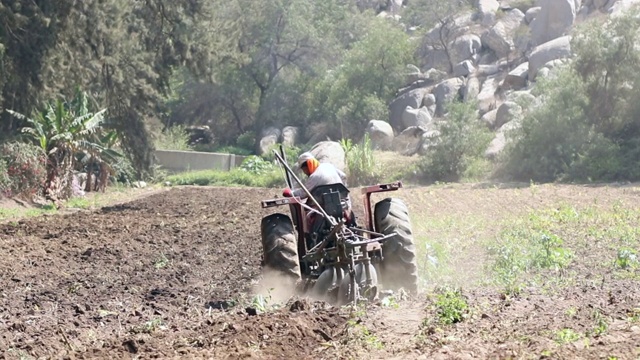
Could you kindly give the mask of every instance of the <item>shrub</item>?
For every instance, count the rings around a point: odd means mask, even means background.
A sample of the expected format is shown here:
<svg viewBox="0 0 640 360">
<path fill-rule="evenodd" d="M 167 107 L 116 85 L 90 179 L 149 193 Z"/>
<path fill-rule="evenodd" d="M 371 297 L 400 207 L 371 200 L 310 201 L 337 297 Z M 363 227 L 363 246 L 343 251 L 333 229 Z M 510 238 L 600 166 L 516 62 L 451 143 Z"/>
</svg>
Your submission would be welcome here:
<svg viewBox="0 0 640 360">
<path fill-rule="evenodd" d="M 168 128 L 163 131 L 158 137 L 155 142 L 155 148 L 163 150 L 191 150 L 191 146 L 189 144 L 189 140 L 190 138 L 184 126 L 180 125 L 176 125 Z"/>
<path fill-rule="evenodd" d="M 248 157 L 244 160 L 240 166 L 240 170 L 241 169 L 250 173 L 258 175 L 273 170 L 274 166 L 272 162 L 269 162 L 258 156 L 253 155 Z"/>
<path fill-rule="evenodd" d="M 491 133 L 486 128 L 477 118 L 476 105 L 472 103 L 451 102 L 448 107 L 448 113 L 446 119 L 438 124 L 439 137 L 436 143 L 430 148 L 418 165 L 418 171 L 422 179 L 428 181 L 456 181 L 468 177 L 480 177 L 479 169 L 486 169 L 482 162 L 485 151 L 492 137 Z"/>
<path fill-rule="evenodd" d="M 4 194 L 9 188 L 10 190 L 10 180 L 8 174 L 8 168 L 5 160 L 1 158 L 0 159 L 0 194 Z"/>
<path fill-rule="evenodd" d="M 236 141 L 236 145 L 241 148 L 251 151 L 254 147 L 256 139 L 256 134 L 251 131 L 247 131 L 238 136 L 238 137 Z"/>
<path fill-rule="evenodd" d="M 46 163 L 47 159 L 45 154 L 39 147 L 21 142 L 11 142 L 5 144 L 0 147 L 0 163 L 5 164 L 0 166 L 0 188 L 6 196 L 25 196 L 30 197 L 43 190 L 43 186 L 46 179 Z M 2 175 L 2 166 L 6 166 L 6 175 Z"/>
</svg>

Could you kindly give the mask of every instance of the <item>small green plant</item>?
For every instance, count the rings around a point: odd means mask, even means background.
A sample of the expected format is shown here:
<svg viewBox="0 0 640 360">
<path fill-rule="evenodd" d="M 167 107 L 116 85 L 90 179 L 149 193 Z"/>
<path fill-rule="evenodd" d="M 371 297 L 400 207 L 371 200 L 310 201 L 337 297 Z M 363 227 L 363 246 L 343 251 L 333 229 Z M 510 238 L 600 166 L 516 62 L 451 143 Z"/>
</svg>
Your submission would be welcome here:
<svg viewBox="0 0 640 360">
<path fill-rule="evenodd" d="M 131 330 L 132 333 L 137 334 L 143 333 L 145 334 L 149 334 L 154 332 L 158 330 L 162 330 L 166 328 L 163 323 L 162 319 L 158 318 L 155 319 L 151 320 L 150 320 L 139 326 L 133 327 Z"/>
<path fill-rule="evenodd" d="M 577 311 L 576 307 L 572 307 L 574 306 L 570 307 L 565 311 L 565 315 L 570 318 L 574 318 L 576 316 L 577 312 Z"/>
<path fill-rule="evenodd" d="M 163 254 L 165 253 L 161 253 L 159 257 L 155 259 L 153 264 L 156 269 L 161 269 L 169 265 L 169 259 Z"/>
<path fill-rule="evenodd" d="M 375 334 L 371 332 L 363 322 L 362 318 L 368 315 L 364 304 L 359 304 L 354 307 L 350 305 L 350 315 L 347 321 L 347 334 L 346 341 L 351 342 L 355 342 L 361 344 L 367 349 L 378 350 L 384 348 L 383 344 Z"/>
<path fill-rule="evenodd" d="M 452 324 L 460 322 L 466 317 L 468 310 L 468 305 L 460 290 L 456 289 L 457 290 L 446 290 L 441 293 L 437 294 L 435 303 L 437 314 L 441 323 L 448 324 Z"/>
<path fill-rule="evenodd" d="M 574 342 L 581 338 L 581 335 L 573 330 L 574 329 L 566 328 L 561 330 L 556 333 L 556 340 L 559 344 L 563 344 L 570 343 Z"/>
<path fill-rule="evenodd" d="M 594 327 L 591 333 L 594 336 L 599 336 L 605 334 L 608 329 L 608 324 L 605 318 L 600 312 L 601 311 L 596 310 L 595 312 L 594 310 L 593 316 L 595 323 Z"/>
<path fill-rule="evenodd" d="M 267 290 L 267 295 L 259 294 L 253 296 L 249 302 L 249 307 L 255 309 L 257 313 L 264 313 L 275 310 L 280 309 L 281 305 L 273 301 L 272 293 L 274 289 L 271 288 Z"/>
<path fill-rule="evenodd" d="M 640 263 L 637 254 L 636 250 L 629 248 L 620 248 L 617 253 L 617 257 L 615 261 L 615 266 L 621 269 L 630 270 L 636 269 Z"/>
<path fill-rule="evenodd" d="M 634 323 L 640 322 L 640 308 L 633 308 L 628 314 L 627 322 L 628 321 Z"/>
<path fill-rule="evenodd" d="M 568 249 L 563 247 L 563 240 L 554 234 L 543 233 L 539 235 L 538 240 L 539 250 L 535 256 L 534 265 L 543 268 L 553 268 L 557 269 L 566 267 L 571 261 L 573 257 L 573 253 Z"/>
</svg>

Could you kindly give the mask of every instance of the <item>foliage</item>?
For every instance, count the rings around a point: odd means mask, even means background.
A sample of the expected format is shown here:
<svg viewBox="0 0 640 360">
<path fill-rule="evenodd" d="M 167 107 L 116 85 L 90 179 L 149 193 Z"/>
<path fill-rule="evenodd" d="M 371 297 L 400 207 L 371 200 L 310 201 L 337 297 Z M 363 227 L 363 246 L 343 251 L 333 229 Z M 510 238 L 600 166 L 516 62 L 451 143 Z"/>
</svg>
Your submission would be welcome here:
<svg viewBox="0 0 640 360">
<path fill-rule="evenodd" d="M 627 269 L 632 270 L 640 267 L 640 262 L 638 258 L 637 252 L 635 249 L 627 248 L 622 248 L 617 251 L 617 256 L 615 262 L 615 266 L 621 269 Z"/>
<path fill-rule="evenodd" d="M 445 290 L 436 295 L 436 299 L 435 304 L 438 317 L 441 323 L 446 324 L 452 324 L 460 322 L 465 318 L 468 311 L 468 305 L 466 300 L 462 295 L 459 289 L 453 290 Z"/>
<path fill-rule="evenodd" d="M 572 329 L 568 328 L 565 328 L 557 332 L 556 337 L 556 341 L 561 344 L 571 343 L 577 341 L 583 336 Z"/>
<path fill-rule="evenodd" d="M 512 135 L 513 142 L 508 150 L 504 171 L 516 180 L 551 181 L 561 180 L 602 181 L 635 180 L 640 179 L 640 140 L 640 127 L 636 120 L 640 114 L 640 77 L 631 65 L 640 60 L 640 40 L 637 30 L 640 26 L 640 21 L 633 11 L 622 16 L 609 19 L 603 23 L 591 22 L 579 28 L 572 40 L 572 49 L 575 53 L 575 58 L 571 65 L 555 72 L 551 78 L 537 81 L 536 91 L 539 95 L 539 105 L 525 115 L 521 128 Z"/>
<path fill-rule="evenodd" d="M 253 155 L 248 157 L 244 160 L 240 166 L 240 169 L 256 175 L 264 174 L 263 173 L 272 171 L 274 168 L 273 163 L 265 160 L 261 157 Z"/>
<path fill-rule="evenodd" d="M 191 150 L 191 146 L 189 144 L 189 135 L 183 125 L 176 125 L 168 128 L 163 131 L 158 137 L 155 142 L 155 148 L 163 150 Z"/>
<path fill-rule="evenodd" d="M 174 185 L 199 185 L 204 186 L 208 185 L 229 186 L 268 187 L 267 188 L 284 187 L 284 178 L 282 172 L 277 169 L 257 175 L 239 168 L 237 168 L 230 171 L 212 170 L 197 171 L 171 175 L 167 176 L 165 180 Z"/>
<path fill-rule="evenodd" d="M 9 142 L 0 146 L 0 192 L 7 197 L 16 196 L 23 196 L 30 198 L 37 193 L 42 192 L 45 178 L 46 178 L 46 157 L 44 152 L 36 146 L 20 142 Z"/>
<path fill-rule="evenodd" d="M 92 164 L 99 164 L 101 175 L 105 176 L 102 180 L 106 182 L 106 177 L 112 170 L 108 164 L 113 162 L 121 155 L 112 149 L 118 139 L 115 132 L 103 132 L 104 116 L 106 109 L 93 113 L 89 111 L 89 102 L 87 94 L 78 90 L 75 95 L 69 102 L 59 98 L 48 104 L 41 112 L 36 112 L 32 118 L 8 109 L 8 113 L 28 124 L 21 130 L 36 143 L 47 156 L 46 166 L 47 170 L 44 186 L 46 195 L 54 199 L 71 197 L 72 175 L 76 165 L 76 155 L 81 154 L 82 161 L 89 164 L 90 168 L 89 174 L 93 173 Z M 88 189 L 90 190 L 91 178 L 87 177 Z"/>
<path fill-rule="evenodd" d="M 348 182 L 349 186 L 357 186 L 371 184 L 379 181 L 381 176 L 379 175 L 381 171 L 378 164 L 375 159 L 373 150 L 369 136 L 366 134 L 360 144 L 354 144 L 349 140 L 343 140 L 341 144 L 345 152 L 347 170 Z"/>
<path fill-rule="evenodd" d="M 468 176 L 478 177 L 477 170 L 478 162 L 482 160 L 485 150 L 491 140 L 491 133 L 477 119 L 474 103 L 467 103 L 451 102 L 448 108 L 448 113 L 444 121 L 439 122 L 437 127 L 439 135 L 435 144 L 429 148 L 418 166 L 418 170 L 422 179 L 428 181 L 457 181 Z"/>
<path fill-rule="evenodd" d="M 404 84 L 404 73 L 406 65 L 412 61 L 413 47 L 407 36 L 400 28 L 384 19 L 372 19 L 367 25 L 366 36 L 345 53 L 343 64 L 336 69 L 327 71 L 324 77 L 314 85 L 310 99 L 312 112 L 308 115 L 310 120 L 328 121 L 340 128 L 342 137 L 357 137 L 370 119 L 387 117 L 386 104 L 392 100 L 397 89 Z"/>
<path fill-rule="evenodd" d="M 253 149 L 256 137 L 255 133 L 251 131 L 246 131 L 241 134 L 237 137 L 236 144 L 238 147 L 243 148 L 249 150 Z"/>
</svg>

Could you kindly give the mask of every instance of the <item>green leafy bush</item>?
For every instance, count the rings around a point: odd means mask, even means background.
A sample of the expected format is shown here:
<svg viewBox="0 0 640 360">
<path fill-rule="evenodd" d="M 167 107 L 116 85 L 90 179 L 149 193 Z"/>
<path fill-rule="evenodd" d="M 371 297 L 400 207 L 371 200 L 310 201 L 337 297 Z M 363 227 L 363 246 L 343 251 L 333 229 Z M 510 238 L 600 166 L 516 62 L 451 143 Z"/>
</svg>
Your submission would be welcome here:
<svg viewBox="0 0 640 360">
<path fill-rule="evenodd" d="M 476 105 L 472 103 L 451 102 L 448 107 L 448 113 L 444 121 L 438 124 L 439 137 L 434 145 L 430 147 L 418 165 L 418 170 L 420 178 L 427 181 L 457 181 L 469 177 L 479 177 L 486 167 L 483 163 L 484 159 L 484 152 L 492 138 L 491 134 L 482 123 L 477 120 Z"/>
<path fill-rule="evenodd" d="M 0 190 L 7 196 L 13 196 L 20 195 L 30 197 L 42 190 L 46 179 L 46 166 L 47 158 L 43 151 L 38 147 L 30 144 L 19 142 L 12 142 L 1 145 L 0 150 L 0 182 Z M 6 167 L 6 174 L 2 175 L 3 170 L 2 166 Z"/>
<path fill-rule="evenodd" d="M 250 173 L 259 175 L 273 170 L 274 166 L 273 163 L 265 160 L 261 157 L 254 155 L 248 157 L 244 160 L 240 166 L 240 170 L 241 169 Z"/>
<path fill-rule="evenodd" d="M 236 141 L 236 145 L 241 148 L 251 151 L 254 147 L 256 139 L 256 134 L 251 131 L 247 131 L 238 136 L 238 137 Z"/>
<path fill-rule="evenodd" d="M 438 316 L 441 322 L 445 324 L 454 324 L 463 321 L 468 311 L 468 305 L 460 290 L 456 289 L 457 290 L 446 290 L 436 296 L 436 307 Z"/>
<path fill-rule="evenodd" d="M 538 80 L 535 89 L 540 104 L 524 116 L 521 129 L 514 133 L 512 144 L 507 150 L 503 170 L 504 174 L 516 180 L 541 182 L 573 180 L 582 181 L 613 181 L 626 180 L 635 181 L 640 179 L 640 131 L 637 120 L 640 113 L 640 78 L 635 71 L 634 65 L 640 60 L 640 38 L 637 31 L 640 21 L 636 12 L 632 11 L 622 16 L 609 19 L 605 22 L 587 23 L 578 28 L 572 40 L 572 49 L 576 55 L 571 65 L 555 69 L 550 78 Z"/>
</svg>

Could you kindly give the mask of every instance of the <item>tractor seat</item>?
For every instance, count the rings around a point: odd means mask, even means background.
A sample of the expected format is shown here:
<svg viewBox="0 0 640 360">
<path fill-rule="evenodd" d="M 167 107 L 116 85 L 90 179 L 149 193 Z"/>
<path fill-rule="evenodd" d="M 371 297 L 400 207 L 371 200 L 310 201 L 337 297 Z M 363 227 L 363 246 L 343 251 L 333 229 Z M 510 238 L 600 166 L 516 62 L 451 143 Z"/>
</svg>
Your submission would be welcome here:
<svg viewBox="0 0 640 360">
<path fill-rule="evenodd" d="M 344 210 L 348 207 L 347 203 L 350 191 L 341 183 L 334 183 L 336 184 L 321 185 L 316 187 L 311 191 L 311 195 L 315 198 L 328 215 L 338 218 L 342 217 Z"/>
</svg>

